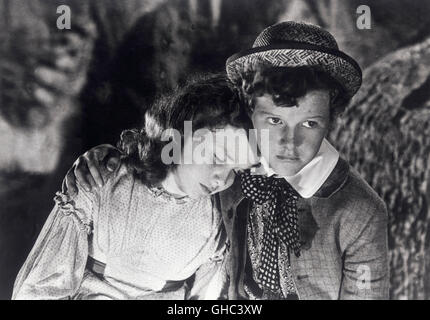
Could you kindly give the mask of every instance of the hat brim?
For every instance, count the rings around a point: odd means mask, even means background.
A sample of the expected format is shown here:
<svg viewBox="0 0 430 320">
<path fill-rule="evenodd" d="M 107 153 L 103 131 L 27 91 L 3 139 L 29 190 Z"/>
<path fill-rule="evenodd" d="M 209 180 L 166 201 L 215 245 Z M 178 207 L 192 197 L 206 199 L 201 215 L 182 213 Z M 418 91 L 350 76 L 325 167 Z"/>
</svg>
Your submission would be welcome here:
<svg viewBox="0 0 430 320">
<path fill-rule="evenodd" d="M 229 79 L 235 83 L 241 78 L 241 74 L 256 71 L 259 65 L 263 63 L 277 67 L 318 66 L 330 75 L 342 85 L 351 99 L 359 89 L 362 82 L 362 73 L 360 68 L 356 62 L 350 57 L 340 51 L 332 52 L 325 52 L 309 49 L 271 48 L 267 49 L 261 48 L 255 48 L 233 55 L 227 60 L 226 69 Z"/>
</svg>

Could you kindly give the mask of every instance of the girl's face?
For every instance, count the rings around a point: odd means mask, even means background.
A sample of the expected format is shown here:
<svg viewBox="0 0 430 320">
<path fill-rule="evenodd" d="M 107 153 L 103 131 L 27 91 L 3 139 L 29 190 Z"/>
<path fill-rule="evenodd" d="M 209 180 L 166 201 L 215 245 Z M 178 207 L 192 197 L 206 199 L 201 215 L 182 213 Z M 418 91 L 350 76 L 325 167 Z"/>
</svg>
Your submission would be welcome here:
<svg viewBox="0 0 430 320">
<path fill-rule="evenodd" d="M 326 90 L 316 90 L 308 92 L 305 96 L 298 99 L 298 106 L 288 107 L 276 106 L 270 95 L 266 95 L 256 98 L 254 111 L 252 115 L 252 120 L 255 128 L 258 130 L 266 129 L 269 133 L 268 148 L 259 146 L 263 156 L 275 172 L 282 176 L 291 176 L 297 173 L 313 159 L 319 150 L 322 142 L 324 138 L 327 134 L 330 122 L 330 103 L 329 92 Z"/>
<path fill-rule="evenodd" d="M 175 167 L 171 173 L 176 185 L 183 195 L 187 195 L 193 198 L 211 195 L 226 189 L 230 187 L 233 183 L 235 178 L 235 171 L 240 170 L 244 170 L 259 164 L 259 160 L 256 155 L 255 150 L 251 148 L 245 130 L 230 125 L 214 130 L 205 129 L 195 131 L 192 137 L 185 137 L 184 141 L 183 152 L 189 150 L 193 151 L 191 164 L 187 164 L 183 161 Z M 217 138 L 219 133 L 224 135 L 225 139 Z M 243 157 L 244 153 L 248 153 L 247 157 Z"/>
</svg>

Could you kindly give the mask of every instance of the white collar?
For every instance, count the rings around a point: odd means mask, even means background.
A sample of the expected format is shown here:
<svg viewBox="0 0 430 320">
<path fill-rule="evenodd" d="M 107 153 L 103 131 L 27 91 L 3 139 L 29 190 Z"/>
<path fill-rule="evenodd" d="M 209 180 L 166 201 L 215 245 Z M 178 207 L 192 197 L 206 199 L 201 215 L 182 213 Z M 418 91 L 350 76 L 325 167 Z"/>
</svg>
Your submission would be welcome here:
<svg viewBox="0 0 430 320">
<path fill-rule="evenodd" d="M 324 139 L 318 152 L 312 160 L 296 174 L 292 176 L 284 176 L 287 182 L 304 198 L 310 198 L 317 192 L 327 179 L 337 164 L 339 157 L 338 151 L 325 139 Z M 261 162 L 263 171 L 257 170 L 260 172 L 254 171 L 254 174 L 266 174 L 268 177 L 276 174 L 274 170 L 270 167 L 265 159 L 261 157 Z"/>
</svg>

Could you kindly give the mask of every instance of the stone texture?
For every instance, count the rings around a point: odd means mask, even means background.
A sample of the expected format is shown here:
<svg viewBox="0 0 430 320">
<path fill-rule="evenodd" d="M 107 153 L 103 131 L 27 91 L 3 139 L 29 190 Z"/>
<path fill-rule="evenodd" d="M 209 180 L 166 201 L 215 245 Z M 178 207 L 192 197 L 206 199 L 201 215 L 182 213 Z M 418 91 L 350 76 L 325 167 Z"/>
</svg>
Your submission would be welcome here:
<svg viewBox="0 0 430 320">
<path fill-rule="evenodd" d="M 382 196 L 388 207 L 390 215 L 389 238 L 391 269 L 391 297 L 397 299 L 430 299 L 429 282 L 429 225 L 430 211 L 429 207 L 430 191 L 429 183 L 430 171 L 430 128 L 429 124 L 430 108 L 430 38 L 420 44 L 393 52 L 365 70 L 363 85 L 331 135 L 331 140 L 377 192 Z"/>
</svg>

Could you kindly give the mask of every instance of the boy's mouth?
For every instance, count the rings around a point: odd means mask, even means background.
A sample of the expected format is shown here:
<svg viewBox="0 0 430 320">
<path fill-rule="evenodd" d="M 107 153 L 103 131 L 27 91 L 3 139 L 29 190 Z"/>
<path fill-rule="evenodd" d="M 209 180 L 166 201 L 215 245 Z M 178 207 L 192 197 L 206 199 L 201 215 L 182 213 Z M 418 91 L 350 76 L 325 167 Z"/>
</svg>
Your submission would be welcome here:
<svg viewBox="0 0 430 320">
<path fill-rule="evenodd" d="M 276 155 L 276 158 L 281 161 L 288 162 L 295 162 L 299 160 L 299 158 L 295 156 Z"/>
</svg>

